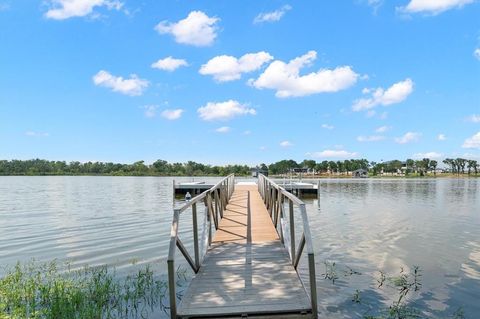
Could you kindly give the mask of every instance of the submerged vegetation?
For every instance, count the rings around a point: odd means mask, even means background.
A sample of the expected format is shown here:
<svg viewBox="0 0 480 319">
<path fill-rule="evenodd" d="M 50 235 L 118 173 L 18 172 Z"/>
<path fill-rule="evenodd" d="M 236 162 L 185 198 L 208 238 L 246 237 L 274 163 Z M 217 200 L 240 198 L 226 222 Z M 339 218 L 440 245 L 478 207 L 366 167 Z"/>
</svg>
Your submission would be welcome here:
<svg viewBox="0 0 480 319">
<path fill-rule="evenodd" d="M 167 311 L 167 286 L 166 281 L 155 278 L 153 271 L 148 266 L 123 279 L 118 278 L 114 269 L 107 268 L 107 266 L 93 267 L 86 267 L 80 270 L 60 270 L 56 262 L 41 264 L 32 261 L 26 264 L 18 264 L 12 269 L 8 270 L 0 280 L 0 319 L 21 319 L 25 318 L 48 319 L 134 318 L 146 318 L 155 310 Z"/>
<path fill-rule="evenodd" d="M 215 166 L 189 161 L 185 163 L 172 163 L 162 160 L 158 160 L 149 165 L 142 161 L 138 161 L 131 164 L 124 164 L 108 162 L 87 162 L 83 163 L 76 161 L 68 163 L 64 161 L 51 161 L 39 159 L 31 160 L 0 160 L 0 175 L 96 175 L 119 176 L 224 176 L 233 173 L 239 176 L 248 176 L 251 172 L 251 168 L 246 165 L 235 165 Z M 460 158 L 454 159 L 447 158 L 443 162 L 445 168 L 439 168 L 439 162 L 427 158 L 419 160 L 408 159 L 404 161 L 396 160 L 387 161 L 379 163 L 365 159 L 349 159 L 341 161 L 323 161 L 305 160 L 299 163 L 293 160 L 282 160 L 269 165 L 261 164 L 257 167 L 263 172 L 275 175 L 303 172 L 313 177 L 330 176 L 352 176 L 356 170 L 365 170 L 371 176 L 409 176 L 413 177 L 422 176 L 453 175 L 479 176 L 480 164 L 474 160 Z"/>
<path fill-rule="evenodd" d="M 422 287 L 422 271 L 419 266 L 413 266 L 411 270 L 407 271 L 402 267 L 398 275 L 389 275 L 380 270 L 374 284 L 370 289 L 383 292 L 392 297 L 390 305 L 382 308 L 377 305 L 371 305 L 368 301 L 364 301 L 363 294 L 379 295 L 377 294 L 372 294 L 371 291 L 355 289 L 351 299 L 352 307 L 359 306 L 363 306 L 364 310 L 361 311 L 363 319 L 424 319 L 437 318 L 460 319 L 465 319 L 465 315 L 463 309 L 459 308 L 453 313 L 440 314 L 439 316 L 433 317 L 425 313 L 429 309 L 424 309 L 415 305 L 415 297 L 419 294 Z M 334 285 L 342 277 L 348 277 L 354 275 L 363 275 L 347 266 L 341 271 L 335 262 L 324 261 L 325 273 L 323 277 Z"/>
</svg>

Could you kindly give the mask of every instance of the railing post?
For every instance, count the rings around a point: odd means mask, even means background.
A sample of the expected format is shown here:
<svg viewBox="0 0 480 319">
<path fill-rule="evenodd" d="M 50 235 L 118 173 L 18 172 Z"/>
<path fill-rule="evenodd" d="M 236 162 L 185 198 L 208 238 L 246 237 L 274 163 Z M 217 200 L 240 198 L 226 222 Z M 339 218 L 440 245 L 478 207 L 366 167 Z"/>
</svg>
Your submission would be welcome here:
<svg viewBox="0 0 480 319">
<path fill-rule="evenodd" d="M 211 219 L 209 206 L 208 201 L 208 194 L 207 197 L 205 199 L 205 213 L 207 218 L 208 236 L 208 248 L 211 244 L 212 239 L 211 224 Z"/>
<path fill-rule="evenodd" d="M 218 222 L 217 215 L 216 211 L 212 202 L 212 194 L 210 191 L 207 195 L 207 204 L 209 208 L 210 215 L 212 216 L 214 223 L 215 229 L 218 229 Z"/>
<path fill-rule="evenodd" d="M 308 254 L 309 271 L 310 289 L 312 309 L 313 318 L 318 318 L 318 307 L 316 282 L 315 261 L 313 252 Z"/>
<path fill-rule="evenodd" d="M 295 257 L 295 231 L 294 212 L 293 202 L 290 198 L 289 201 L 289 209 L 290 229 L 290 236 L 291 250 L 291 254 L 292 264 L 294 263 Z"/>
<path fill-rule="evenodd" d="M 193 233 L 195 261 L 195 266 L 197 270 L 200 268 L 200 262 L 198 237 L 198 233 L 197 214 L 197 205 L 195 202 L 192 206 L 192 213 Z"/>
<path fill-rule="evenodd" d="M 174 260 L 169 260 L 167 261 L 168 269 L 168 277 L 169 287 L 170 315 L 171 319 L 175 319 L 176 317 L 177 310 L 176 309 L 176 297 L 175 284 L 176 286 L 175 277 L 175 271 Z"/>
<path fill-rule="evenodd" d="M 321 187 L 320 180 L 318 180 L 317 187 L 317 203 L 319 209 L 320 207 L 320 193 Z"/>
</svg>

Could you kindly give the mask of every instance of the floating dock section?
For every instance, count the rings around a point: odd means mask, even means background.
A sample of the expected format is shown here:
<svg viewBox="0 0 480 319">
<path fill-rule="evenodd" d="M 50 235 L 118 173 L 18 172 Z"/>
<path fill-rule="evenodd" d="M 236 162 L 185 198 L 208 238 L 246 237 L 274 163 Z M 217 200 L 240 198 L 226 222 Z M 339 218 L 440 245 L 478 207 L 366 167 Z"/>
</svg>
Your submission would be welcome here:
<svg viewBox="0 0 480 319">
<path fill-rule="evenodd" d="M 276 183 L 287 191 L 292 193 L 299 197 L 308 196 L 318 196 L 319 190 L 319 182 L 315 183 L 301 182 L 295 182 L 280 180 L 276 181 Z M 175 196 L 184 196 L 188 192 L 193 196 L 200 193 L 213 187 L 215 185 L 212 183 L 207 183 L 203 181 L 193 182 L 189 182 L 175 183 L 175 180 L 173 183 L 173 191 Z"/>
</svg>

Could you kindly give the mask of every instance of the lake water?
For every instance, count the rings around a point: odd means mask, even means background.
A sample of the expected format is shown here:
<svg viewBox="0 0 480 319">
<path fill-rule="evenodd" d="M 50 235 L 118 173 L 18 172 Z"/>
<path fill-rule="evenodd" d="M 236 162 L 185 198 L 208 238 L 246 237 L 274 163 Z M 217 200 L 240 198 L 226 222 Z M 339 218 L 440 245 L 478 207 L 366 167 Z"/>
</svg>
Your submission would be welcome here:
<svg viewBox="0 0 480 319">
<path fill-rule="evenodd" d="M 462 310 L 466 318 L 478 318 L 480 314 L 480 179 L 332 179 L 321 181 L 321 201 L 319 210 L 316 199 L 305 199 L 308 211 L 316 255 L 319 304 L 320 313 L 329 318 L 362 318 L 366 315 L 375 314 L 375 309 L 386 309 L 398 299 L 398 291 L 387 282 L 379 288 L 380 270 L 388 277 L 408 273 L 415 266 L 419 266 L 422 274 L 420 291 L 409 293 L 408 302 L 426 316 L 448 318 Z M 159 273 L 165 273 L 173 203 L 172 178 L 142 177 L 0 177 L 0 267 L 31 259 L 69 261 L 73 266 L 109 264 L 127 273 L 131 268 L 148 263 Z M 188 241 L 190 233 L 187 226 L 181 232 L 182 240 Z M 198 177 L 194 180 L 214 181 L 219 179 Z M 176 181 L 191 181 L 193 178 L 175 178 Z"/>
</svg>

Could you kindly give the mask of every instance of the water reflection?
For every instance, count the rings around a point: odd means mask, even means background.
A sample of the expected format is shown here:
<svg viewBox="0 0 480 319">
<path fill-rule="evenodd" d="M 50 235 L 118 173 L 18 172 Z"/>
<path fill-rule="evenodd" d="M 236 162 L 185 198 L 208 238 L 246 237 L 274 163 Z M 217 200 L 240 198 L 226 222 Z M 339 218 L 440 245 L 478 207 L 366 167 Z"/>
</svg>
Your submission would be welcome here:
<svg viewBox="0 0 480 319">
<path fill-rule="evenodd" d="M 466 314 L 480 313 L 480 307 L 476 301 L 480 298 L 480 279 L 478 235 L 480 228 L 480 187 L 477 179 L 407 179 L 371 180 L 322 180 L 321 209 L 317 211 L 315 201 L 309 201 L 309 211 L 319 263 L 324 260 L 335 261 L 339 268 L 349 266 L 361 272 L 362 276 L 345 278 L 345 282 L 340 281 L 333 291 L 331 282 L 320 280 L 321 293 L 319 299 L 321 310 L 331 318 L 354 318 L 357 313 L 352 303 L 352 296 L 358 288 L 373 303 L 371 296 L 387 307 L 395 300 L 395 292 L 374 289 L 379 270 L 389 274 L 398 274 L 401 268 L 406 272 L 414 265 L 419 265 L 423 271 L 423 282 L 422 293 L 412 297 L 411 304 L 419 307 L 424 314 L 437 316 L 462 306 Z M 468 288 L 470 296 L 457 297 L 452 290 L 461 291 L 470 280 L 477 283 Z M 320 279 L 323 267 L 319 266 Z"/>
</svg>

